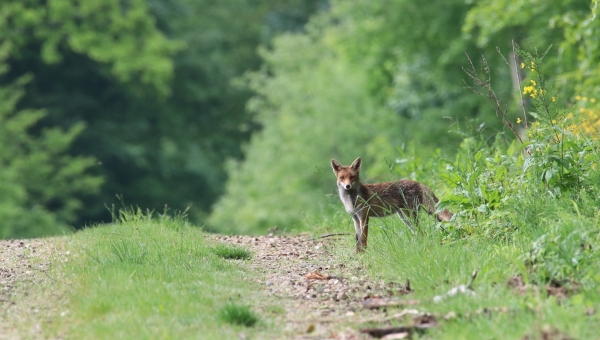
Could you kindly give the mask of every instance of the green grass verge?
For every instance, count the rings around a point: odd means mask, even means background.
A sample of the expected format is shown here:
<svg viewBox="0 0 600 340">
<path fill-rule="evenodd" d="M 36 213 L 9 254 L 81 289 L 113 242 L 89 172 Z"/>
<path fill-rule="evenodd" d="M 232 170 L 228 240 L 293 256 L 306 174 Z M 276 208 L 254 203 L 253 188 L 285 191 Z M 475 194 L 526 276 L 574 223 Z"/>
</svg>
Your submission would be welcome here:
<svg viewBox="0 0 600 340">
<path fill-rule="evenodd" d="M 596 338 L 600 317 L 600 262 L 580 255 L 580 249 L 594 249 L 599 245 L 596 238 L 586 238 L 594 244 L 580 244 L 577 235 L 598 235 L 598 216 L 578 216 L 569 212 L 562 202 L 558 201 L 540 206 L 543 211 L 544 220 L 552 223 L 526 227 L 511 240 L 502 242 L 489 238 L 467 238 L 446 242 L 443 232 L 437 228 L 436 221 L 428 216 L 421 216 L 420 232 L 415 236 L 396 216 L 380 219 L 370 219 L 369 246 L 364 255 L 359 255 L 359 260 L 372 276 L 401 283 L 408 279 L 414 291 L 403 298 L 420 300 L 419 305 L 407 307 L 435 315 L 441 323 L 440 327 L 429 330 L 425 333 L 424 338 L 447 339 L 518 339 L 563 338 L 586 339 Z M 540 273 L 545 271 L 556 273 L 561 270 L 576 283 L 563 283 L 569 290 L 566 298 L 547 293 L 549 284 Z M 328 219 L 329 232 L 354 232 L 350 217 L 340 213 L 337 217 Z M 543 254 L 533 266 L 527 263 L 528 256 L 540 245 L 540 235 L 554 235 L 550 244 L 560 249 L 551 254 L 551 246 L 543 246 Z M 468 283 L 474 270 L 479 271 L 473 285 L 475 295 L 459 294 L 452 296 L 444 295 L 453 288 Z M 509 280 L 520 275 L 528 288 L 520 289 L 509 286 Z M 347 243 L 338 247 L 353 247 L 349 239 Z M 391 307 L 387 313 L 392 314 L 398 311 Z M 441 301 L 434 302 L 435 296 L 442 296 Z M 362 327 L 382 326 L 368 323 Z"/>
<path fill-rule="evenodd" d="M 240 331 L 252 338 L 267 330 L 269 322 L 254 311 L 253 306 L 258 299 L 255 293 L 260 287 L 243 278 L 254 275 L 246 270 L 240 260 L 230 260 L 226 258 L 248 259 L 251 253 L 241 248 L 224 248 L 210 242 L 199 228 L 192 227 L 182 220 L 163 216 L 152 219 L 146 214 L 133 211 L 121 215 L 120 223 L 86 229 L 74 235 L 67 244 L 65 250 L 70 252 L 70 260 L 56 268 L 70 284 L 68 295 L 68 313 L 52 325 L 49 332 L 73 339 L 105 339 L 109 338 L 130 339 L 179 339 L 183 338 L 226 339 L 237 338 Z"/>
</svg>

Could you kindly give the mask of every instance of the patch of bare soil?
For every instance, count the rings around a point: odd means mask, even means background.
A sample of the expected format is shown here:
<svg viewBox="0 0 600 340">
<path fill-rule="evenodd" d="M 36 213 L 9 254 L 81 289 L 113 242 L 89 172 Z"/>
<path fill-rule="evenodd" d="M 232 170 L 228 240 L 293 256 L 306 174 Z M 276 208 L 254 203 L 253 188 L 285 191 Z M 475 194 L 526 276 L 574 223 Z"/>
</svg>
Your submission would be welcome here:
<svg viewBox="0 0 600 340">
<path fill-rule="evenodd" d="M 274 313 L 277 323 L 283 326 L 286 339 L 349 339 L 396 338 L 407 337 L 413 332 L 438 325 L 434 322 L 422 323 L 423 315 L 416 310 L 419 301 L 411 299 L 411 288 L 409 282 L 388 282 L 368 277 L 358 261 L 348 261 L 339 256 L 333 256 L 332 252 L 336 238 L 312 238 L 307 235 L 291 236 L 230 236 L 214 235 L 214 239 L 220 242 L 246 247 L 255 253 L 250 266 L 263 274 L 259 281 L 265 287 L 267 298 L 271 304 L 280 304 L 280 313 Z M 403 327 L 391 327 L 400 323 Z"/>
<path fill-rule="evenodd" d="M 47 326 L 56 318 L 61 316 L 61 306 L 65 289 L 64 284 L 57 282 L 46 289 L 32 289 L 37 285 L 48 287 L 45 283 L 54 280 L 46 273 L 51 264 L 50 258 L 56 253 L 56 248 L 62 244 L 62 238 L 49 238 L 47 239 L 15 240 L 0 240 L 0 339 L 48 339 L 44 331 Z"/>
</svg>

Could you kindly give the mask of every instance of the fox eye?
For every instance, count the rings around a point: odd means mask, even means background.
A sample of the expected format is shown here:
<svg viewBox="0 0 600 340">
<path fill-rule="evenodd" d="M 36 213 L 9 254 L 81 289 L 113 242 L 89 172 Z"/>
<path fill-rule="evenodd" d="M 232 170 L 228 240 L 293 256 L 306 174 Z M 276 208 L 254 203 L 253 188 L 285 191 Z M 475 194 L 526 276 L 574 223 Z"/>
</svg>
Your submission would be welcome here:
<svg viewBox="0 0 600 340">
<path fill-rule="evenodd" d="M 340 176 L 341 181 L 342 180 L 345 180 L 346 176 Z"/>
</svg>

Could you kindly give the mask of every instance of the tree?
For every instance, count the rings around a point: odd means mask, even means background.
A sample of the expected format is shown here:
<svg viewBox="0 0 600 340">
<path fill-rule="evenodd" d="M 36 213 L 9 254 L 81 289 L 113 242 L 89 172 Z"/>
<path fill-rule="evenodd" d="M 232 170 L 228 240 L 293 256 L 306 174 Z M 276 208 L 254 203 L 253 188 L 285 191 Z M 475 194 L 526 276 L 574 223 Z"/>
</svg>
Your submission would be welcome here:
<svg viewBox="0 0 600 340">
<path fill-rule="evenodd" d="M 67 232 L 70 224 L 76 220 L 77 212 L 83 207 L 79 196 L 94 194 L 99 190 L 102 181 L 101 177 L 90 175 L 88 170 L 96 164 L 92 157 L 71 157 L 67 152 L 77 136 L 83 129 L 83 124 L 77 124 L 66 131 L 60 128 L 50 128 L 42 129 L 39 134 L 32 134 L 31 129 L 46 113 L 42 110 L 15 110 L 16 105 L 23 95 L 23 87 L 30 77 L 23 77 L 11 85 L 0 87 L 0 238 L 12 238 L 35 237 Z M 0 69 L 7 65 L 0 62 Z"/>
<path fill-rule="evenodd" d="M 280 30 L 299 29 L 321 1 L 240 1 L 140 0 L 125 2 L 116 0 L 90 3 L 73 0 L 51 0 L 47 2 L 31 1 L 2 1 L 3 23 L 0 35 L 8 37 L 13 47 L 9 61 L 10 71 L 0 82 L 7 84 L 27 73 L 35 76 L 25 87 L 25 95 L 19 104 L 20 108 L 45 108 L 48 113 L 33 129 L 59 126 L 66 129 L 78 122 L 85 122 L 86 129 L 79 135 L 71 150 L 72 155 L 92 155 L 101 163 L 92 170 L 107 179 L 99 195 L 85 198 L 77 226 L 110 219 L 110 215 L 104 206 L 116 203 L 116 195 L 122 195 L 126 204 L 162 210 L 165 204 L 177 210 L 192 206 L 192 217 L 197 223 L 220 193 L 226 177 L 223 166 L 226 159 L 243 157 L 239 146 L 258 127 L 244 108 L 251 92 L 232 85 L 232 80 L 261 65 L 255 48 Z"/>
</svg>

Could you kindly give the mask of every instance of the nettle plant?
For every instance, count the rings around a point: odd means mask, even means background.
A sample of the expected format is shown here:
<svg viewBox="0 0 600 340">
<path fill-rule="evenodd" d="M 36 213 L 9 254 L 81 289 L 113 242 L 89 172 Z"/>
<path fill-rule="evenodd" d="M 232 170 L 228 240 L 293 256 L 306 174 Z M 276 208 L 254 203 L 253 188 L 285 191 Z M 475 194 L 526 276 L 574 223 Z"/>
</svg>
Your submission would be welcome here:
<svg viewBox="0 0 600 340">
<path fill-rule="evenodd" d="M 448 238 L 480 236 L 507 239 L 518 229 L 514 221 L 515 207 L 542 195 L 557 198 L 568 193 L 576 193 L 594 188 L 592 177 L 600 159 L 599 154 L 598 132 L 600 128 L 600 114 L 589 107 L 568 113 L 559 105 L 557 95 L 550 92 L 543 70 L 545 54 L 533 54 L 520 50 L 516 45 L 514 51 L 523 60 L 519 66 L 515 64 L 513 70 L 518 74 L 523 69 L 529 70 L 526 82 L 519 81 L 522 116 L 512 122 L 492 88 L 489 69 L 486 59 L 482 58 L 483 78 L 468 57 L 469 67 L 463 69 L 472 81 L 473 85 L 466 84 L 471 90 L 490 99 L 495 107 L 497 115 L 515 138 L 510 139 L 505 133 L 497 134 L 492 145 L 478 133 L 464 140 L 454 162 L 448 166 L 442 177 L 455 193 L 447 196 L 441 204 L 441 208 L 452 207 L 459 222 L 444 229 L 449 233 Z M 594 104 L 597 100 L 585 99 L 586 104 Z M 531 111 L 526 111 L 526 106 L 531 106 Z"/>
</svg>

